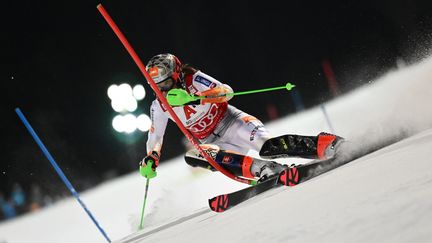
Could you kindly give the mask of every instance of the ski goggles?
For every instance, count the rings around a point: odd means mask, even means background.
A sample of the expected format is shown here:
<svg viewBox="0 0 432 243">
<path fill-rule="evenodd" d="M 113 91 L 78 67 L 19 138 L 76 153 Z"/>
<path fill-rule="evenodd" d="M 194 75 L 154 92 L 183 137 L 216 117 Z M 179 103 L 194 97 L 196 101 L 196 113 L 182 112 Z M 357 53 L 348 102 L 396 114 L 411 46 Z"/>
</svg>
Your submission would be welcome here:
<svg viewBox="0 0 432 243">
<path fill-rule="evenodd" d="M 162 92 L 171 90 L 174 86 L 175 83 L 173 79 L 172 78 L 168 78 L 163 81 L 156 84 L 158 87 L 161 92 L 162 90 Z"/>
</svg>

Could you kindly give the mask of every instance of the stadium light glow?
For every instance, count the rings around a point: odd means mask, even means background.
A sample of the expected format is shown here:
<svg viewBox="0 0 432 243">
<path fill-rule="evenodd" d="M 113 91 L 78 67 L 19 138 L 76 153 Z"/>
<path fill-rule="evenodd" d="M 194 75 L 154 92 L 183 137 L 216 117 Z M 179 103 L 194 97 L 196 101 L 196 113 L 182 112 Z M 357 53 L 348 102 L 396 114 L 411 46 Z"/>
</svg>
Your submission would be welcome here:
<svg viewBox="0 0 432 243">
<path fill-rule="evenodd" d="M 112 121 L 112 125 L 114 129 L 118 132 L 120 132 L 120 133 L 124 131 L 123 120 L 123 115 L 118 115 L 114 117 Z"/>
<path fill-rule="evenodd" d="M 125 133 L 129 134 L 132 133 L 138 129 L 143 132 L 147 132 L 151 126 L 151 120 L 148 115 L 142 114 L 137 117 L 131 112 L 135 112 L 138 107 L 138 101 L 144 99 L 146 94 L 144 88 L 141 84 L 135 85 L 133 89 L 128 83 L 123 83 L 119 85 L 114 84 L 110 85 L 107 91 L 107 95 L 111 100 L 111 106 L 118 114 L 113 118 L 112 123 L 114 130 L 120 133 Z"/>
<path fill-rule="evenodd" d="M 130 112 L 134 112 L 137 108 L 137 102 L 135 98 L 131 96 L 128 97 L 124 99 L 123 98 L 124 103 L 123 105 L 124 109 Z"/>
<path fill-rule="evenodd" d="M 146 94 L 143 85 L 139 84 L 137 85 L 135 85 L 132 92 L 133 92 L 133 96 L 134 96 L 136 100 L 140 100 L 144 99 Z"/>
<path fill-rule="evenodd" d="M 117 94 L 118 86 L 114 84 L 110 86 L 107 91 L 108 96 L 112 101 L 114 98 Z"/>
<path fill-rule="evenodd" d="M 137 121 L 136 117 L 132 114 L 128 114 L 123 117 L 124 131 L 124 132 L 129 133 L 130 133 L 134 132 L 137 128 Z"/>
<path fill-rule="evenodd" d="M 152 123 L 151 120 L 148 115 L 144 114 L 142 114 L 137 117 L 137 128 L 143 132 L 147 132 L 150 128 Z"/>
<path fill-rule="evenodd" d="M 115 111 L 120 113 L 121 112 L 124 110 L 123 101 L 120 99 L 114 99 L 111 101 L 111 105 L 112 107 Z"/>
<path fill-rule="evenodd" d="M 129 113 L 130 114 L 122 115 L 118 115 L 113 118 L 112 123 L 113 128 L 118 132 L 122 133 L 130 133 L 134 132 L 137 128 L 137 119 L 134 115 Z"/>
<path fill-rule="evenodd" d="M 123 98 L 126 97 L 131 96 L 132 94 L 132 89 L 130 85 L 126 83 L 123 83 L 118 86 L 119 94 L 119 96 Z"/>
</svg>

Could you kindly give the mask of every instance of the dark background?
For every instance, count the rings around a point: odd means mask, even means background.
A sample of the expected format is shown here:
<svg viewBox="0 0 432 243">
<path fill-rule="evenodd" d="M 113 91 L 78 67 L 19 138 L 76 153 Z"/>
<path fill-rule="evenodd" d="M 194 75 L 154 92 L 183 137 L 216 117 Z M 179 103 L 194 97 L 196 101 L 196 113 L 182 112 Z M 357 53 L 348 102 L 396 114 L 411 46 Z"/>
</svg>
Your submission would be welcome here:
<svg viewBox="0 0 432 243">
<path fill-rule="evenodd" d="M 427 55 L 432 23 L 432 1 L 366 1 L 137 1 L 107 1 L 101 2 L 134 47 L 144 63 L 154 55 L 167 52 L 175 54 L 184 63 L 189 63 L 221 81 L 229 84 L 236 92 L 283 85 L 288 81 L 295 83 L 306 108 L 316 105 L 332 98 L 322 67 L 322 60 L 330 60 L 342 94 L 374 79 L 402 63 L 410 64 Z M 0 173 L 0 189 L 7 197 L 14 183 L 20 183 L 27 192 L 33 184 L 39 186 L 43 194 L 55 196 L 67 195 L 68 191 L 15 113 L 16 106 L 21 109 L 46 146 L 77 190 L 87 189 L 109 178 L 138 170 L 138 161 L 146 154 L 147 134 L 139 133 L 129 136 L 118 134 L 112 129 L 111 121 L 115 114 L 106 93 L 112 83 L 144 84 L 148 94 L 147 98 L 139 103 L 139 110 L 148 113 L 148 107 L 154 96 L 141 73 L 96 8 L 98 1 L 48 1 L 14 2 L 9 1 L 2 10 L 3 25 L 1 119 L 2 139 Z M 276 107 L 279 117 L 297 112 L 288 92 L 277 91 L 234 98 L 230 104 L 256 116 L 264 122 L 270 121 L 268 106 Z M 162 161 L 181 154 L 185 150 L 180 130 L 170 123 L 165 138 Z"/>
</svg>

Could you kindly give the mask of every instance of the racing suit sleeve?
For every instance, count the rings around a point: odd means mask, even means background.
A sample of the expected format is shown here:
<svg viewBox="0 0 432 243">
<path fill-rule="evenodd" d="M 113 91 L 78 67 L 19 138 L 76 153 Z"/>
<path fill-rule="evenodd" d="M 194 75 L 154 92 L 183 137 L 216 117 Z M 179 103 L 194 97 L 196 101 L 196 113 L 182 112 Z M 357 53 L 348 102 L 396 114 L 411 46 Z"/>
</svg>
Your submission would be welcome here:
<svg viewBox="0 0 432 243">
<path fill-rule="evenodd" d="M 157 100 L 154 100 L 150 108 L 150 115 L 152 124 L 148 135 L 148 139 L 146 144 L 147 154 L 151 154 L 153 152 L 151 151 L 156 151 L 160 157 L 160 153 L 162 146 L 164 133 L 165 133 L 166 128 L 168 120 L 168 116 L 164 113 L 161 106 Z"/>
<path fill-rule="evenodd" d="M 228 84 L 224 84 L 210 76 L 199 71 L 194 74 L 193 81 L 193 85 L 198 89 L 197 95 L 203 96 L 207 96 L 209 98 L 202 99 L 201 102 L 202 104 L 209 103 L 221 103 L 229 101 L 233 96 L 228 95 L 224 96 L 226 94 L 233 93 L 232 89 Z"/>
</svg>

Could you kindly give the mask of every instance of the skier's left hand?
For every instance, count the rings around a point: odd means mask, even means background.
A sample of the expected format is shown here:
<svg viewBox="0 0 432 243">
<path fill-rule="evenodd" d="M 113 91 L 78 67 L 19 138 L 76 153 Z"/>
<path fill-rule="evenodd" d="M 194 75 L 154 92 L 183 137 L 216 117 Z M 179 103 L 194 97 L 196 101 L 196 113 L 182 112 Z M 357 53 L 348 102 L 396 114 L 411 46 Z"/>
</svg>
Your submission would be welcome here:
<svg viewBox="0 0 432 243">
<path fill-rule="evenodd" d="M 222 85 L 224 86 L 219 86 L 199 93 L 199 96 L 207 96 L 210 98 L 205 98 L 201 100 L 201 104 L 210 103 L 221 103 L 229 101 L 233 96 L 229 95 L 225 95 L 233 92 L 233 90 L 227 85 Z"/>
</svg>

